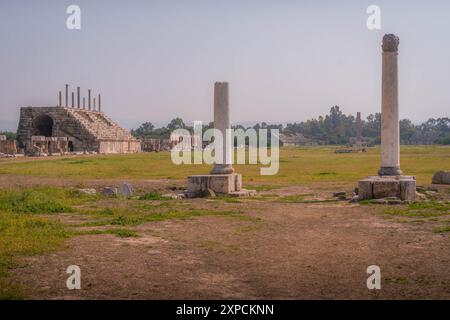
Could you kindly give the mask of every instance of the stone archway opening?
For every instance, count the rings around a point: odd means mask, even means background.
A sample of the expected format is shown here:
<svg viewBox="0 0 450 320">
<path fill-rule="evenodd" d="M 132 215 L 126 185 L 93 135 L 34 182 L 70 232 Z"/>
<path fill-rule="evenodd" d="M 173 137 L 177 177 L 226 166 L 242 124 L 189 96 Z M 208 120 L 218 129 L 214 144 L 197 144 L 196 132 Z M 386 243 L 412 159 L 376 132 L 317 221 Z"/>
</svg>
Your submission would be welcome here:
<svg viewBox="0 0 450 320">
<path fill-rule="evenodd" d="M 34 135 L 41 136 L 50 137 L 52 136 L 53 128 L 53 120 L 50 116 L 46 115 L 39 115 L 33 122 L 34 131 Z"/>
</svg>

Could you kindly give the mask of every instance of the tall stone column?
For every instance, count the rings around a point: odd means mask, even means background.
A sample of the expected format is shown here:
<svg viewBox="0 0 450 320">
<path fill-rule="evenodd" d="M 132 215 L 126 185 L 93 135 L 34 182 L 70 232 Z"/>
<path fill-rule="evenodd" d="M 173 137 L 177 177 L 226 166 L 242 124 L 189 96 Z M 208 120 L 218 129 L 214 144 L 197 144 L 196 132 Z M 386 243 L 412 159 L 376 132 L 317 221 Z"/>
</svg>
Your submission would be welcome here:
<svg viewBox="0 0 450 320">
<path fill-rule="evenodd" d="M 399 38 L 392 34 L 386 34 L 383 38 L 382 51 L 382 99 L 381 122 L 381 167 L 378 173 L 381 176 L 388 176 L 401 175 L 400 164 L 400 143 L 399 120 L 398 87 L 398 52 Z"/>
<path fill-rule="evenodd" d="M 69 86 L 67 83 L 65 86 L 65 107 L 68 107 L 68 102 L 69 104 L 68 99 L 69 99 L 68 96 L 68 90 Z"/>
<path fill-rule="evenodd" d="M 229 87 L 227 82 L 216 82 L 214 89 L 214 128 L 222 133 L 223 140 L 222 143 L 216 140 L 215 147 L 215 164 L 210 174 L 230 174 L 234 172 L 234 170 L 231 164 L 232 148 L 231 135 L 231 131 L 226 129 L 231 129 L 230 123 L 229 102 L 229 93 L 228 89 Z"/>
<path fill-rule="evenodd" d="M 80 108 L 80 88 L 78 85 L 77 90 L 77 108 Z"/>
<path fill-rule="evenodd" d="M 91 110 L 91 89 L 88 89 L 88 109 Z"/>
</svg>

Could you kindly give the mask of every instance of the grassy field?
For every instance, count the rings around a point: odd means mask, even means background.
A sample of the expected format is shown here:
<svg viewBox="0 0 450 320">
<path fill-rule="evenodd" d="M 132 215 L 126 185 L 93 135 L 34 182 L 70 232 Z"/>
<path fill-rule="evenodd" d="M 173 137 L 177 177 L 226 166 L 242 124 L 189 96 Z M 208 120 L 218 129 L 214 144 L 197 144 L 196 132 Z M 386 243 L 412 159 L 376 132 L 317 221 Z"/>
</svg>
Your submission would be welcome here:
<svg viewBox="0 0 450 320">
<path fill-rule="evenodd" d="M 175 166 L 170 159 L 170 153 L 147 153 L 143 154 L 71 157 L 58 157 L 47 159 L 28 159 L 0 160 L 0 174 L 26 175 L 61 178 L 67 178 L 76 180 L 91 179 L 183 179 L 192 174 L 208 173 L 211 167 L 207 165 L 185 165 Z M 334 154 L 334 147 L 306 147 L 302 148 L 281 148 L 280 153 L 280 169 L 277 175 L 271 176 L 260 176 L 260 165 L 235 165 L 237 172 L 242 173 L 246 183 L 260 182 L 272 185 L 282 185 L 320 183 L 354 184 L 363 177 L 376 174 L 379 167 L 379 148 L 369 149 L 368 153 Z M 403 146 L 401 152 L 402 170 L 409 175 L 415 175 L 419 184 L 429 183 L 434 172 L 438 170 L 450 170 L 450 147 L 434 146 Z"/>
<path fill-rule="evenodd" d="M 71 188 L 35 187 L 22 189 L 0 189 L 0 299 L 19 298 L 24 296 L 24 290 L 9 281 L 9 270 L 20 265 L 21 257 L 57 250 L 63 246 L 65 240 L 73 236 L 88 234 L 110 234 L 120 237 L 138 237 L 133 228 L 146 222 L 214 215 L 242 219 L 250 219 L 239 210 L 240 199 L 218 197 L 204 208 L 194 207 L 189 203 L 165 199 L 156 193 L 148 193 L 129 200 L 119 199 L 106 199 L 99 196 L 89 196 Z M 95 155 L 71 157 L 0 159 L 0 178 L 10 182 L 16 175 L 67 179 L 77 181 L 88 181 L 94 179 L 140 180 L 155 179 L 184 179 L 191 174 L 207 173 L 211 167 L 207 165 L 173 165 L 170 159 L 170 153 L 148 153 L 125 155 Z M 269 191 L 280 186 L 311 185 L 332 191 L 337 187 L 353 187 L 363 177 L 376 174 L 379 166 L 379 148 L 370 149 L 367 153 L 335 154 L 333 147 L 310 147 L 306 148 L 281 148 L 280 153 L 280 169 L 278 174 L 273 176 L 260 176 L 260 165 L 236 165 L 236 171 L 243 174 L 244 184 L 260 191 Z M 430 184 L 433 173 L 439 170 L 450 170 L 450 147 L 428 146 L 402 146 L 402 169 L 407 174 L 416 176 L 419 184 Z M 415 204 L 390 209 L 385 213 L 391 216 L 434 219 L 449 214 L 450 204 L 432 202 L 425 204 Z M 254 200 L 278 203 L 313 203 L 317 200 L 309 200 L 310 194 L 280 196 L 267 194 L 243 201 L 248 203 Z M 55 218 L 63 214 L 81 219 L 79 223 L 68 225 Z M 434 231 L 442 233 L 450 232 L 447 220 Z M 238 206 L 232 210 L 221 210 L 220 202 Z M 331 200 L 319 200 L 324 203 Z"/>
</svg>

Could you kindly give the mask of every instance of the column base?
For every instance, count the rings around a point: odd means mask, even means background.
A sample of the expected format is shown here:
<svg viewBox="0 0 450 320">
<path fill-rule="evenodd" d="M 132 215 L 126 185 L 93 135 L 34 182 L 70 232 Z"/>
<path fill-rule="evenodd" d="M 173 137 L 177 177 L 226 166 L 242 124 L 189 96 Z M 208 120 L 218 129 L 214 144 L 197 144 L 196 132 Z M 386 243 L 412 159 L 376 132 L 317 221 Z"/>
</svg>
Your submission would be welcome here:
<svg viewBox="0 0 450 320">
<path fill-rule="evenodd" d="M 359 181 L 358 186 L 358 197 L 360 201 L 365 200 L 391 198 L 397 198 L 404 201 L 415 201 L 416 191 L 416 181 L 414 176 L 372 176 Z"/>
<path fill-rule="evenodd" d="M 214 193 L 221 194 L 229 194 L 235 192 L 241 191 L 242 187 L 242 174 L 231 173 L 233 174 L 219 174 L 199 175 L 195 175 L 188 177 L 188 193 L 199 194 L 207 192 L 210 188 Z"/>
<path fill-rule="evenodd" d="M 399 176 L 403 174 L 400 168 L 401 167 L 381 167 L 378 172 L 378 175 L 381 176 Z"/>
<path fill-rule="evenodd" d="M 234 169 L 231 164 L 215 164 L 210 174 L 230 174 L 234 173 Z"/>
</svg>

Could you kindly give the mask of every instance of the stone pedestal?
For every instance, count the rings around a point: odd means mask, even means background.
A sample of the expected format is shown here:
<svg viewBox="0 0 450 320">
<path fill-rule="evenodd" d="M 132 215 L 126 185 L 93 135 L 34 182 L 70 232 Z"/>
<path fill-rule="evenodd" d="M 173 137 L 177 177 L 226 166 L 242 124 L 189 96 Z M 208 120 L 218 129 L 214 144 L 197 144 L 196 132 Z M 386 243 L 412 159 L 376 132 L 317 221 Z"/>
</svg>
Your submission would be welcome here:
<svg viewBox="0 0 450 320">
<path fill-rule="evenodd" d="M 359 181 L 358 188 L 359 195 L 359 200 L 381 199 L 386 198 L 397 198 L 404 201 L 415 201 L 416 189 L 416 182 L 415 177 L 411 176 L 371 176 Z"/>
<path fill-rule="evenodd" d="M 231 173 L 233 174 L 217 174 L 199 175 L 195 175 L 188 177 L 188 193 L 200 194 L 208 192 L 208 188 L 218 194 L 228 194 L 234 192 L 241 191 L 242 187 L 242 178 L 241 174 Z"/>
</svg>

